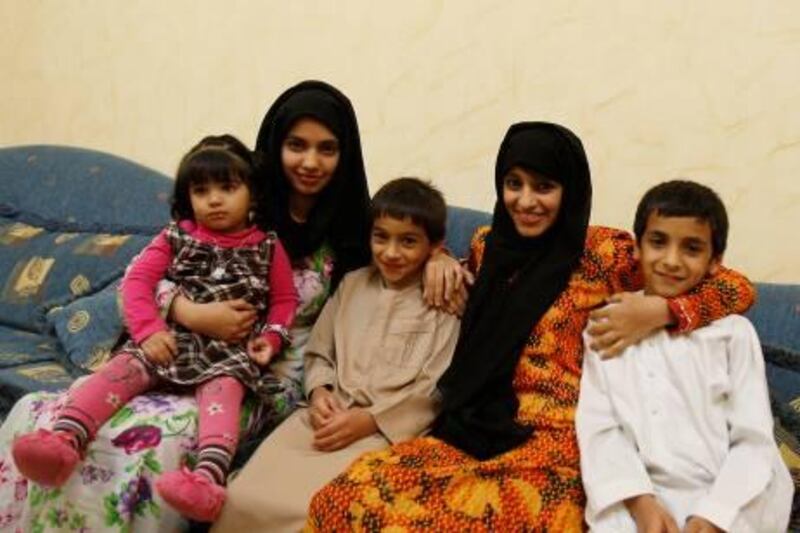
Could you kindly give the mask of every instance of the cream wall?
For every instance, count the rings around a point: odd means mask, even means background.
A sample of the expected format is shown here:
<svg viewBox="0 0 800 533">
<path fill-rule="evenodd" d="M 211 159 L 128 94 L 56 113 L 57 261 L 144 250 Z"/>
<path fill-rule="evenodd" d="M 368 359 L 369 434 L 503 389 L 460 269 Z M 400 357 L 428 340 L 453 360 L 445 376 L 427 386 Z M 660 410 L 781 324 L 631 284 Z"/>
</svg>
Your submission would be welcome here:
<svg viewBox="0 0 800 533">
<path fill-rule="evenodd" d="M 758 280 L 800 283 L 800 253 L 795 232 L 800 231 L 800 110 L 800 3 L 795 0 L 761 2 L 738 0 L 644 2 L 633 0 L 541 2 L 525 1 L 244 1 L 0 0 L 0 144 L 61 143 L 107 150 L 171 174 L 183 151 L 205 133 L 229 131 L 252 144 L 264 110 L 283 88 L 304 78 L 327 79 L 348 94 L 357 108 L 372 189 L 398 174 L 418 174 L 435 179 L 451 203 L 486 209 L 493 205 L 492 168 L 499 141 L 511 121 L 545 119 L 567 124 L 582 137 L 590 157 L 595 187 L 593 222 L 629 228 L 636 201 L 645 189 L 663 178 L 690 177 L 716 187 L 728 205 L 733 224 L 727 262 Z"/>
</svg>

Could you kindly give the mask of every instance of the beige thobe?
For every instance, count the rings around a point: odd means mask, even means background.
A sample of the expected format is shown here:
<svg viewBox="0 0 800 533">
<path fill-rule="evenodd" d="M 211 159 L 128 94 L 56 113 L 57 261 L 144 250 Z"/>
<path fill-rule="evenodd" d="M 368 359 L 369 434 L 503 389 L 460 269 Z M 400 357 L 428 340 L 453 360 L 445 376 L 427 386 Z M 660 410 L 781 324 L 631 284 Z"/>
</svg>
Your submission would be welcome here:
<svg viewBox="0 0 800 533">
<path fill-rule="evenodd" d="M 304 526 L 309 501 L 315 492 L 341 472 L 363 452 L 384 448 L 390 444 L 422 435 L 427 431 L 437 412 L 438 396 L 435 383 L 450 363 L 457 339 L 459 324 L 456 317 L 429 308 L 423 303 L 421 283 L 398 290 L 385 288 L 376 268 L 365 267 L 347 275 L 325 306 L 314 327 L 305 354 L 305 390 L 309 393 L 318 386 L 329 386 L 344 406 L 366 408 L 373 416 L 380 431 L 336 452 L 320 452 L 312 447 L 313 431 L 306 408 L 301 408 L 275 430 L 260 446 L 240 474 L 230 482 L 227 503 L 213 531 L 298 531 Z"/>
</svg>

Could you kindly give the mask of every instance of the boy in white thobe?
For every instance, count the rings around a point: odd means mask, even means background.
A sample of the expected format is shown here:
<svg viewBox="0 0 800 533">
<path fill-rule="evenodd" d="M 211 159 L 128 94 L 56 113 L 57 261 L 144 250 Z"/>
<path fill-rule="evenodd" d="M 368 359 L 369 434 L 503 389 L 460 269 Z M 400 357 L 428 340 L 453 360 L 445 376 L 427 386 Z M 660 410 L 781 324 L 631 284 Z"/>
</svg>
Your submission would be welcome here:
<svg viewBox="0 0 800 533">
<path fill-rule="evenodd" d="M 576 423 L 580 447 L 582 475 L 587 497 L 586 521 L 593 531 L 685 531 L 782 532 L 787 530 L 794 484 L 775 444 L 762 352 L 754 328 L 744 316 L 729 316 L 685 335 L 674 336 L 662 330 L 625 350 L 619 358 L 604 360 L 588 347 L 585 353 Z M 687 292 L 719 265 L 727 240 L 727 217 L 723 204 L 712 190 L 692 182 L 674 181 L 655 186 L 643 198 L 637 210 L 635 226 L 638 256 L 644 278 L 645 294 L 668 297 Z"/>
</svg>

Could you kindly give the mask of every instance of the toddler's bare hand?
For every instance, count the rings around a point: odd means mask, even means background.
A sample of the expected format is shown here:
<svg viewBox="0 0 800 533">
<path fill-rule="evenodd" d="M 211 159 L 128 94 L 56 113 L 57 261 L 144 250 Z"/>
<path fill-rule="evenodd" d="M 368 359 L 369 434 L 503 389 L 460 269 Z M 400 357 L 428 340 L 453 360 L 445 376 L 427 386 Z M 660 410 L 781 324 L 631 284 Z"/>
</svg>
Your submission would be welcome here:
<svg viewBox="0 0 800 533">
<path fill-rule="evenodd" d="M 247 348 L 249 357 L 260 366 L 266 366 L 271 360 L 273 356 L 273 347 L 262 337 L 256 337 L 248 342 Z"/>
<path fill-rule="evenodd" d="M 160 366 L 168 366 L 177 354 L 177 344 L 173 333 L 168 331 L 160 331 L 151 335 L 141 343 L 141 347 L 150 362 Z"/>
</svg>

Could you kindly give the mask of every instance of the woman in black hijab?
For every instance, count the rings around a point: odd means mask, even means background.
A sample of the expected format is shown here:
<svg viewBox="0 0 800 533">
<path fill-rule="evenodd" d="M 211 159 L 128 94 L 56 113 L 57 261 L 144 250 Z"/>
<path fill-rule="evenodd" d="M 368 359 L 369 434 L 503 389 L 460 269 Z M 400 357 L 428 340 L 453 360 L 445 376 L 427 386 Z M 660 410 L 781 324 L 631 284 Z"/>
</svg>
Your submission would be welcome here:
<svg viewBox="0 0 800 533">
<path fill-rule="evenodd" d="M 583 253 L 591 206 L 591 184 L 588 163 L 580 140 L 570 130 L 554 124 L 529 122 L 517 124 L 510 128 L 499 150 L 495 172 L 496 201 L 491 229 L 485 241 L 484 259 L 462 321 L 461 333 L 452 364 L 438 384 L 444 400 L 442 413 L 436 423 L 433 434 L 478 458 L 485 459 L 522 443 L 530 434 L 530 428 L 514 421 L 519 406 L 511 384 L 520 351 L 528 338 L 531 328 L 553 304 L 565 288 Z M 559 208 L 552 224 L 535 237 L 524 237 L 519 233 L 504 201 L 504 181 L 512 170 L 516 168 L 533 175 L 540 181 L 552 181 L 562 189 Z"/>
<path fill-rule="evenodd" d="M 451 366 L 439 381 L 443 409 L 430 436 L 396 444 L 390 450 L 365 454 L 312 498 L 307 529 L 321 531 L 393 529 L 443 531 L 582 531 L 584 498 L 574 420 L 577 403 L 583 352 L 582 333 L 591 310 L 615 292 L 634 290 L 640 285 L 631 236 L 624 231 L 588 226 L 592 191 L 587 158 L 579 138 L 563 126 L 541 122 L 515 123 L 508 131 L 499 150 L 495 171 L 496 202 L 492 227 L 479 229 L 473 240 L 469 266 L 478 276 L 462 322 L 459 341 Z M 749 307 L 753 288 L 739 275 L 726 270 L 693 295 L 685 295 L 668 304 L 679 324 L 697 325 Z M 665 323 L 653 319 L 653 329 Z"/>
<path fill-rule="evenodd" d="M 265 202 L 271 209 L 258 212 L 260 223 L 277 231 L 291 259 L 300 260 L 311 255 L 325 244 L 331 247 L 334 256 L 331 293 L 345 272 L 368 264 L 370 257 L 368 244 L 369 222 L 368 215 L 369 195 L 356 116 L 348 98 L 331 85 L 320 81 L 304 81 L 281 94 L 269 109 L 261 124 L 256 143 L 256 153 L 260 156 Z M 292 133 L 303 119 L 327 131 L 327 139 L 298 138 Z M 306 188 L 295 173 L 300 173 L 318 182 Z M 325 167 L 325 156 L 335 164 Z M 322 142 L 320 146 L 313 146 L 313 139 Z M 296 166 L 292 165 L 292 154 L 301 154 L 294 158 Z"/>
</svg>

